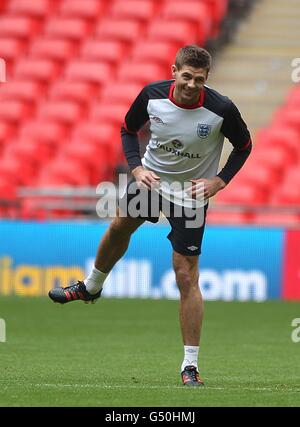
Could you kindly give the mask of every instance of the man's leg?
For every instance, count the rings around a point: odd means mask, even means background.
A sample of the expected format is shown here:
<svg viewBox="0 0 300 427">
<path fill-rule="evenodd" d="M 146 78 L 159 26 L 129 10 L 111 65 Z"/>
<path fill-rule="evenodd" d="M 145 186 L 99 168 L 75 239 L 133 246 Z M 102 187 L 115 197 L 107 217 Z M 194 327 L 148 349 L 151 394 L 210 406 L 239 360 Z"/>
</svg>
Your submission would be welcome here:
<svg viewBox="0 0 300 427">
<path fill-rule="evenodd" d="M 181 329 L 184 346 L 184 358 L 181 368 L 183 384 L 187 385 L 196 386 L 204 384 L 198 373 L 198 356 L 200 339 L 202 323 L 204 311 L 204 306 L 202 296 L 199 288 L 198 281 L 199 277 L 198 256 L 188 256 L 182 255 L 173 250 L 173 266 L 176 276 L 176 280 L 180 293 L 180 307 L 179 312 Z"/>
<path fill-rule="evenodd" d="M 182 255 L 174 251 L 173 254 L 173 265 L 176 277 L 176 281 L 180 292 L 180 322 L 183 341 L 184 345 L 191 346 L 199 346 L 200 336 L 203 317 L 204 308 L 202 296 L 198 284 L 199 277 L 198 256 L 188 256 Z"/>
<path fill-rule="evenodd" d="M 116 263 L 125 253 L 128 247 L 131 235 L 144 221 L 144 219 L 135 218 L 120 216 L 120 210 L 118 209 L 116 218 L 111 223 L 108 229 L 100 242 L 97 253 L 94 266 L 88 276 L 84 280 L 85 287 L 88 292 L 93 295 L 98 293 L 102 290 L 103 284 L 110 271 Z"/>
<path fill-rule="evenodd" d="M 63 304 L 75 300 L 82 300 L 86 302 L 94 302 L 101 295 L 103 284 L 109 272 L 115 264 L 124 254 L 127 250 L 131 235 L 145 220 L 138 218 L 124 217 L 120 216 L 118 210 L 116 218 L 111 223 L 101 241 L 96 255 L 95 266 L 87 277 L 83 282 L 79 281 L 78 283 L 65 288 L 56 288 L 49 291 L 49 296 L 52 300 Z"/>
<path fill-rule="evenodd" d="M 111 223 L 108 229 L 100 242 L 96 256 L 95 263 L 95 267 L 103 273 L 108 273 L 116 263 L 125 253 L 128 247 L 131 235 L 138 227 L 144 223 L 144 219 L 119 216 L 119 210 L 115 219 Z"/>
</svg>

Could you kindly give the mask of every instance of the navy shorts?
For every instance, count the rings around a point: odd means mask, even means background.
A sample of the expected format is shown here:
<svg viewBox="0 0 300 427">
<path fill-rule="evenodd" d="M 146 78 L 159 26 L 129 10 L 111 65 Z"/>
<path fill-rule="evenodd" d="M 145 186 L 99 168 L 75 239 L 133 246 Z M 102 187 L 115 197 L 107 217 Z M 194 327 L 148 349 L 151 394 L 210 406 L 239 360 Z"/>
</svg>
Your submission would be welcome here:
<svg viewBox="0 0 300 427">
<path fill-rule="evenodd" d="M 130 217 L 143 219 L 150 222 L 155 223 L 159 222 L 160 212 L 162 212 L 171 225 L 171 230 L 167 237 L 170 241 L 174 250 L 182 255 L 195 256 L 201 254 L 201 246 L 204 232 L 206 215 L 208 204 L 200 208 L 188 208 L 176 205 L 162 197 L 156 190 L 139 189 L 133 179 L 128 185 L 125 194 L 119 199 L 119 207 L 123 214 Z"/>
</svg>

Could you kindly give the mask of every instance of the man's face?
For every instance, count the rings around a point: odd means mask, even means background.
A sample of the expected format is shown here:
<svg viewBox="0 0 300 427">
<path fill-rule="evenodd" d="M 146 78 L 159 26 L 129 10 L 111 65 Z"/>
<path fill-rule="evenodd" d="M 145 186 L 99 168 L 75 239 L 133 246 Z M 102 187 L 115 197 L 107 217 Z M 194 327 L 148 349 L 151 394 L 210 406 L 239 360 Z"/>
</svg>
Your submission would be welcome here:
<svg viewBox="0 0 300 427">
<path fill-rule="evenodd" d="M 191 66 L 185 64 L 179 71 L 174 64 L 172 66 L 172 75 L 175 80 L 175 84 L 174 97 L 176 101 L 183 104 L 190 105 L 196 104 L 199 100 L 199 95 L 208 77 L 208 73 L 206 69 L 200 68 L 195 68 Z"/>
</svg>

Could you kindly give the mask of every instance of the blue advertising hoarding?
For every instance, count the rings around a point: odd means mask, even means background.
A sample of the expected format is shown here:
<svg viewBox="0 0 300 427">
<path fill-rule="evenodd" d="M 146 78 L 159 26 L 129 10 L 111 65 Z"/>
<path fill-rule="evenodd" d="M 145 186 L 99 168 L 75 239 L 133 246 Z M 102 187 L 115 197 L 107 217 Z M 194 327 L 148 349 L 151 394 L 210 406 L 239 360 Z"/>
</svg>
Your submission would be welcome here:
<svg viewBox="0 0 300 427">
<path fill-rule="evenodd" d="M 108 227 L 108 223 L 86 222 L 37 222 L 1 221 L 0 226 L 0 293 L 5 295 L 13 293 L 20 295 L 45 295 L 53 286 L 65 286 L 84 277 L 89 271 L 93 263 L 99 241 Z M 200 279 L 199 284 L 206 300 L 250 300 L 261 301 L 280 298 L 282 282 L 282 256 L 284 231 L 280 229 L 266 229 L 250 227 L 217 227 L 207 226 L 204 237 L 200 262 Z M 125 255 L 115 266 L 106 280 L 103 293 L 103 297 L 158 298 L 178 299 L 179 295 L 172 266 L 172 250 L 170 242 L 166 237 L 171 228 L 165 223 L 153 225 L 146 223 L 135 232 Z"/>
</svg>

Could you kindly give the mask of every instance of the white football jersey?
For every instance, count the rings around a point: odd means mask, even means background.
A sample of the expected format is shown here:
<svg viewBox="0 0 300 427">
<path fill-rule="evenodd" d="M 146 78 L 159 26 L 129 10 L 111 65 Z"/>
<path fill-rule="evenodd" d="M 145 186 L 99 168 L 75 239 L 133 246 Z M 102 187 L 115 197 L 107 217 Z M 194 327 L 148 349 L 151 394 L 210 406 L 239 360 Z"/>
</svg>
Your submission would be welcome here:
<svg viewBox="0 0 300 427">
<path fill-rule="evenodd" d="M 187 194 L 186 189 L 191 185 L 190 179 L 211 178 L 217 175 L 220 158 L 225 137 L 227 137 L 234 147 L 240 150 L 244 149 L 250 141 L 250 136 L 247 127 L 238 110 L 231 100 L 206 86 L 202 90 L 198 104 L 191 106 L 178 104 L 173 97 L 173 93 L 175 85 L 174 80 L 169 80 L 152 83 L 144 88 L 133 103 L 125 118 L 124 128 L 131 133 L 137 132 L 146 122 L 150 120 L 150 139 L 143 158 L 142 163 L 145 168 L 154 171 L 162 180 L 158 191 L 166 198 L 177 204 L 190 207 L 195 205 L 195 201 Z"/>
</svg>

